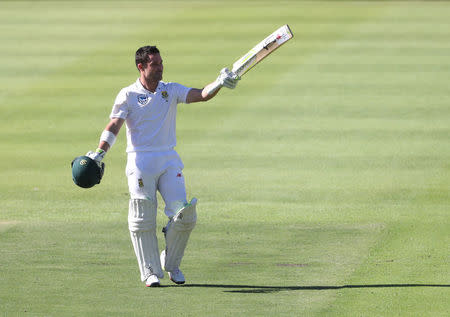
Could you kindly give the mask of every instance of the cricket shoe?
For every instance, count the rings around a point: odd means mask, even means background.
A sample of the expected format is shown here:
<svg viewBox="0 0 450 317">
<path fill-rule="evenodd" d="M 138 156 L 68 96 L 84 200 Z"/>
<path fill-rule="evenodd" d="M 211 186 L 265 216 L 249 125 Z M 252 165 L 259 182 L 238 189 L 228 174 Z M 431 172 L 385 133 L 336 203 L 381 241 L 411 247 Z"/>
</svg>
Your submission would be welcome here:
<svg viewBox="0 0 450 317">
<path fill-rule="evenodd" d="M 146 286 L 149 287 L 158 287 L 160 286 L 160 282 L 157 276 L 156 275 L 152 275 L 148 277 L 146 281 Z"/>
<path fill-rule="evenodd" d="M 168 273 L 170 280 L 177 284 L 184 284 L 185 282 L 185 278 L 183 274 L 180 269 L 176 269 L 172 271 L 169 271 Z"/>
<path fill-rule="evenodd" d="M 177 284 L 184 284 L 185 282 L 185 278 L 182 272 L 178 268 L 176 269 L 171 271 L 167 271 L 170 279 L 173 282 Z M 160 258 L 161 265 L 164 269 L 165 267 L 165 262 L 166 252 L 164 249 L 161 253 Z"/>
</svg>

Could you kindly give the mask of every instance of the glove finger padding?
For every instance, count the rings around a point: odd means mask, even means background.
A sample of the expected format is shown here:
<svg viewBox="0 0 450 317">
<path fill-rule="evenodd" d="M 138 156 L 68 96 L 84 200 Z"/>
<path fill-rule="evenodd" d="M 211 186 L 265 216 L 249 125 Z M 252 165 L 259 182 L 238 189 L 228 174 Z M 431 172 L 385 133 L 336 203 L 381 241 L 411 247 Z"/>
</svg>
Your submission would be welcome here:
<svg viewBox="0 0 450 317">
<path fill-rule="evenodd" d="M 208 94 L 210 94 L 217 90 L 217 89 L 221 87 L 225 87 L 230 89 L 234 89 L 237 85 L 237 81 L 241 78 L 236 74 L 232 72 L 227 68 L 222 68 L 224 69 L 221 69 L 220 73 L 215 82 L 215 87 L 211 88 Z"/>
<path fill-rule="evenodd" d="M 236 82 L 234 82 L 230 80 L 225 80 L 223 84 L 223 86 L 230 89 L 234 89 L 236 86 Z"/>
<path fill-rule="evenodd" d="M 227 75 L 231 72 L 229 70 L 226 66 L 225 68 L 221 69 L 220 74 Z"/>
<path fill-rule="evenodd" d="M 237 85 L 239 79 L 235 79 L 233 78 L 227 77 L 224 82 L 224 86 L 231 89 L 234 89 Z"/>
<path fill-rule="evenodd" d="M 91 151 L 87 152 L 85 156 L 89 157 L 94 160 L 98 162 L 101 162 L 104 157 L 106 153 L 105 151 L 101 149 L 97 149 L 95 152 Z"/>
<path fill-rule="evenodd" d="M 227 78 L 229 78 L 235 81 L 237 81 L 241 79 L 240 76 L 239 76 L 235 73 L 231 71 L 229 71 L 226 67 L 225 69 L 227 76 Z"/>
<path fill-rule="evenodd" d="M 105 167 L 105 163 L 103 162 L 97 162 L 98 165 L 100 169 L 100 177 L 98 181 L 98 184 L 100 184 L 100 182 L 104 174 Z"/>
<path fill-rule="evenodd" d="M 240 79 L 240 77 L 234 73 L 230 71 L 226 68 L 225 68 L 220 72 L 223 74 L 222 85 L 227 88 L 232 89 L 233 89 L 236 87 L 237 83 Z"/>
</svg>

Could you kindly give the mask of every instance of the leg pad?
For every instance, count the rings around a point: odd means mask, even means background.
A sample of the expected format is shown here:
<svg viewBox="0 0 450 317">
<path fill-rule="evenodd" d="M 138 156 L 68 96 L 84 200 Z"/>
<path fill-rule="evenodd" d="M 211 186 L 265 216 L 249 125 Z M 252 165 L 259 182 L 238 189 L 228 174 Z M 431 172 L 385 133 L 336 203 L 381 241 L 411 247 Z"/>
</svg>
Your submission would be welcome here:
<svg viewBox="0 0 450 317">
<path fill-rule="evenodd" d="M 141 274 L 141 280 L 144 281 L 151 275 L 157 275 L 160 279 L 164 276 L 161 268 L 158 245 L 156 234 L 156 201 L 141 199 L 130 199 L 129 206 L 128 224 L 131 238 Z"/>
<path fill-rule="evenodd" d="M 169 272 L 179 268 L 190 235 L 196 224 L 197 218 L 196 209 L 197 199 L 193 198 L 190 203 L 186 204 L 183 208 L 178 211 L 174 217 L 170 220 L 168 224 L 163 230 L 165 234 L 166 246 L 166 256 L 164 265 L 164 269 Z"/>
</svg>

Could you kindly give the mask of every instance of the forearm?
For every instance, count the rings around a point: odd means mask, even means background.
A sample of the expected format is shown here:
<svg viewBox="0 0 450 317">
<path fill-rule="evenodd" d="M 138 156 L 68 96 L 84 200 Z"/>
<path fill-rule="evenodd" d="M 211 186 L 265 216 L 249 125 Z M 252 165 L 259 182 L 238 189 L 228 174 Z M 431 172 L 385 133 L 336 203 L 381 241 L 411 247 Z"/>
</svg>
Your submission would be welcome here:
<svg viewBox="0 0 450 317">
<path fill-rule="evenodd" d="M 104 141 L 100 141 L 98 147 L 100 149 L 106 152 L 107 152 L 110 148 L 111 147 L 108 142 Z"/>
<path fill-rule="evenodd" d="M 124 121 L 123 119 L 118 118 L 114 118 L 108 123 L 103 132 L 100 139 L 98 146 L 98 148 L 106 152 L 111 148 L 115 141 L 116 136 L 117 136 Z"/>
<path fill-rule="evenodd" d="M 211 99 L 215 96 L 216 96 L 221 87 L 219 87 L 215 89 L 216 83 L 217 82 L 213 82 L 202 88 L 204 89 L 193 88 L 189 91 L 186 102 L 189 103 L 198 102 L 202 102 L 207 101 Z M 212 91 L 214 89 L 216 91 Z"/>
<path fill-rule="evenodd" d="M 204 87 L 201 93 L 203 99 L 206 101 L 216 96 L 222 87 L 223 86 L 218 86 L 216 81 L 213 82 Z"/>
<path fill-rule="evenodd" d="M 199 102 L 206 101 L 211 99 L 216 96 L 218 92 L 223 86 L 232 89 L 236 87 L 237 82 L 240 78 L 235 74 L 229 71 L 227 68 L 222 69 L 218 78 L 213 82 L 209 84 L 202 89 L 193 88 L 189 91 L 186 99 L 186 103 Z"/>
</svg>

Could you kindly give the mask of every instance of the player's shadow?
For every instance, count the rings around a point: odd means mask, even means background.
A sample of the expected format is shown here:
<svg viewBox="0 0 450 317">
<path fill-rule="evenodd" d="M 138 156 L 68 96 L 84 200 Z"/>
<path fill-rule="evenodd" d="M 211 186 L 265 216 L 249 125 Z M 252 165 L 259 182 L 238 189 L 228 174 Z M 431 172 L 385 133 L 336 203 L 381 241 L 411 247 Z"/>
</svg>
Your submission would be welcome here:
<svg viewBox="0 0 450 317">
<path fill-rule="evenodd" d="M 427 287 L 442 287 L 440 288 L 450 287 L 450 284 L 372 284 L 352 285 L 330 286 L 258 286 L 254 285 L 212 284 L 184 284 L 177 287 L 206 288 L 210 288 L 225 289 L 224 292 L 235 293 L 271 293 L 283 291 L 316 291 L 331 290 L 350 289 L 373 288 L 404 288 Z"/>
</svg>

